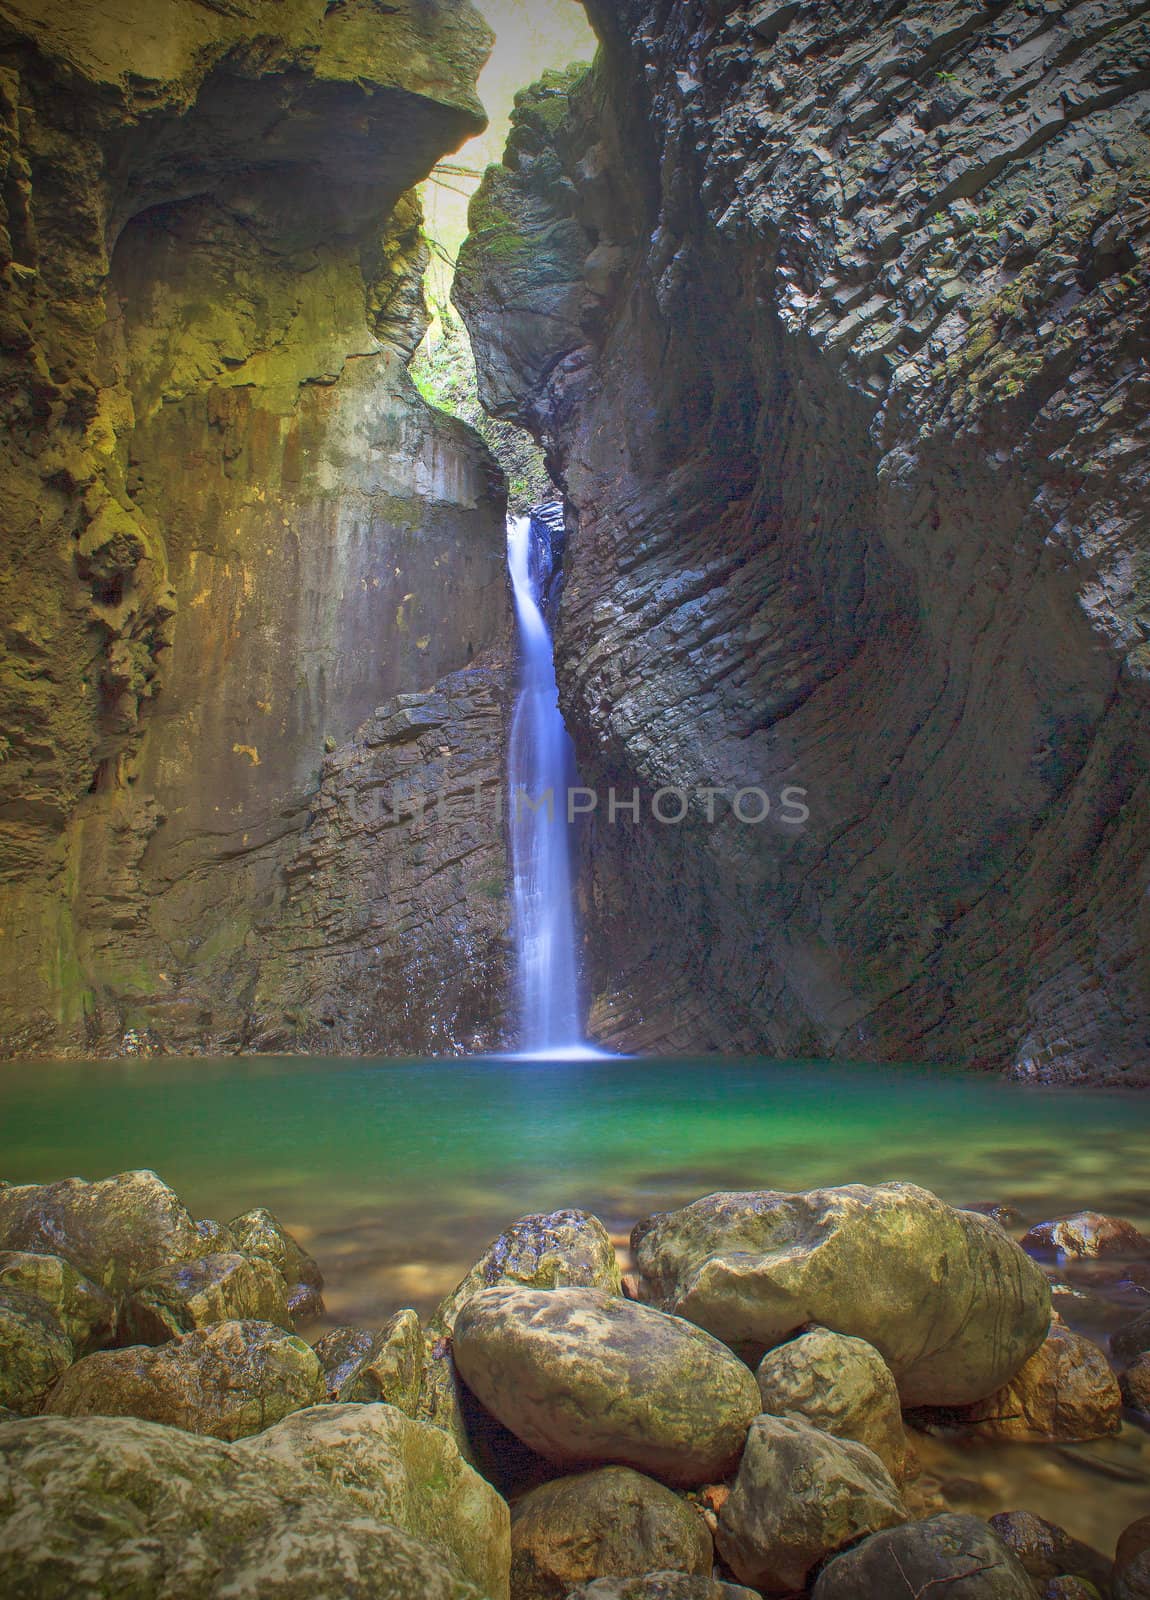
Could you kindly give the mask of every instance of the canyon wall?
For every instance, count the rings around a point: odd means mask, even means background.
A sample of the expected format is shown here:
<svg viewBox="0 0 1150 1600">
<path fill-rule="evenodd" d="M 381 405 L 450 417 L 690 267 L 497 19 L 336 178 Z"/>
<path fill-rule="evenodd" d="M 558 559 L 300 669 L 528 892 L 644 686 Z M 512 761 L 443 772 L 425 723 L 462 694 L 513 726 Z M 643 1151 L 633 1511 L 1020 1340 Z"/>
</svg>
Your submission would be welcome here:
<svg viewBox="0 0 1150 1600">
<path fill-rule="evenodd" d="M 506 156 L 477 194 L 455 292 L 475 344 L 483 403 L 535 432 L 567 494 L 571 529 L 556 643 L 562 698 L 586 782 L 601 791 L 581 884 L 596 1035 L 617 1046 L 958 1062 L 1043 1081 L 1150 1082 L 1148 466 L 1150 462 L 1150 6 L 1105 0 L 842 0 L 588 0 L 602 50 L 588 76 L 552 75 L 522 97 Z M 661 787 L 693 792 L 681 824 L 653 823 L 648 802 Z M 739 789 L 762 789 L 772 804 L 765 822 L 738 821 L 731 800 Z M 643 822 L 605 816 L 608 786 L 642 793 Z"/>
<path fill-rule="evenodd" d="M 425 326 L 421 282 L 427 256 L 412 186 L 485 121 L 474 90 L 492 35 L 466 0 L 233 0 L 128 0 L 112 12 L 91 0 L 4 0 L 0 5 L 0 403 L 3 407 L 3 667 L 0 673 L 0 1036 L 7 1052 L 292 1050 L 422 1052 L 500 1039 L 507 946 L 503 837 L 492 808 L 477 806 L 451 828 L 402 820 L 407 791 L 498 785 L 502 752 L 502 647 L 507 633 L 502 474 L 475 433 L 423 403 L 406 371 Z"/>
</svg>

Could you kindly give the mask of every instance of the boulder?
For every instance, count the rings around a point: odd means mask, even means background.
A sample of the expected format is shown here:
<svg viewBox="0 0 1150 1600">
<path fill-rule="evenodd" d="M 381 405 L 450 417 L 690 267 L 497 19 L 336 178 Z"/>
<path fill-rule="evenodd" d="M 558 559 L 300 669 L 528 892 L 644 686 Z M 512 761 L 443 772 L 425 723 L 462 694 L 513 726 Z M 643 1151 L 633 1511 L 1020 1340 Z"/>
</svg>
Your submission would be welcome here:
<svg viewBox="0 0 1150 1600">
<path fill-rule="evenodd" d="M 563 1467 L 605 1461 L 629 1465 L 675 1484 L 696 1485 L 724 1475 L 738 1460 L 749 1423 L 759 1410 L 759 1393 L 751 1372 L 719 1342 L 688 1322 L 591 1288 L 532 1289 L 507 1287 L 484 1290 L 472 1298 L 458 1311 L 453 1344 L 458 1371 L 484 1407 L 531 1448 Z"/>
<path fill-rule="evenodd" d="M 0 1250 L 58 1254 L 94 1282 L 117 1293 L 128 1288 L 152 1270 L 168 1262 L 194 1259 L 210 1249 L 187 1209 L 153 1171 L 139 1169 L 92 1183 L 75 1177 L 50 1184 L 0 1187 Z"/>
<path fill-rule="evenodd" d="M 140 1281 L 125 1301 L 120 1316 L 120 1337 L 125 1343 L 158 1344 L 176 1336 L 223 1321 L 255 1320 L 290 1329 L 291 1321 L 283 1278 L 268 1261 L 234 1252 L 212 1253 L 194 1261 L 168 1264 L 153 1271 Z"/>
<path fill-rule="evenodd" d="M 39 1411 L 47 1391 L 73 1360 L 73 1346 L 52 1308 L 36 1296 L 16 1288 L 0 1288 L 0 1405 L 16 1413 L 28 1415 Z"/>
<path fill-rule="evenodd" d="M 895 1380 L 876 1348 L 862 1340 L 818 1327 L 766 1354 L 756 1372 L 763 1413 L 795 1417 L 838 1437 L 862 1443 L 875 1452 L 896 1480 L 902 1478 L 906 1465 L 907 1443 Z"/>
<path fill-rule="evenodd" d="M 815 1567 L 830 1554 L 869 1533 L 903 1522 L 908 1514 L 893 1480 L 878 1457 L 863 1445 L 829 1435 L 800 1420 L 763 1415 L 753 1422 L 735 1481 L 718 1514 L 717 1547 L 726 1564 L 738 1580 L 768 1595 L 787 1595 L 806 1586 Z"/>
<path fill-rule="evenodd" d="M 985 1522 L 973 1516 L 945 1514 L 877 1533 L 831 1561 L 820 1575 L 812 1590 L 812 1600 L 893 1600 L 901 1596 L 945 1595 L 946 1600 L 1034 1600 L 1035 1590 L 1022 1563 Z"/>
<path fill-rule="evenodd" d="M 36 1296 L 52 1310 L 78 1355 L 112 1342 L 116 1319 L 114 1299 L 60 1256 L 26 1251 L 0 1251 L 0 1289 L 17 1289 Z"/>
<path fill-rule="evenodd" d="M 214 1219 L 196 1219 L 196 1228 L 208 1251 L 226 1253 L 235 1251 L 238 1247 L 236 1239 L 228 1226 Z"/>
<path fill-rule="evenodd" d="M 130 1595 L 136 1600 L 219 1600 L 360 1600 L 505 1600 L 507 1585 L 478 1586 L 461 1571 L 443 1538 L 453 1538 L 447 1527 L 422 1537 L 397 1523 L 403 1509 L 390 1488 L 394 1461 L 386 1433 L 379 1454 L 356 1454 L 362 1480 L 325 1456 L 313 1455 L 309 1464 L 277 1457 L 273 1450 L 191 1436 L 176 1429 L 134 1419 L 48 1417 L 0 1426 L 0 1519 L 6 1530 L 0 1545 L 0 1593 L 30 1597 Z M 506 1513 L 491 1495 L 492 1539 L 507 1554 Z M 374 1408 L 356 1407 L 367 1433 Z"/>
<path fill-rule="evenodd" d="M 392 1405 L 325 1405 L 298 1412 L 245 1442 L 244 1448 L 252 1458 L 321 1477 L 364 1514 L 395 1525 L 446 1552 L 455 1568 L 489 1600 L 507 1600 L 510 1556 L 508 1508 L 497 1492 L 463 1461 L 453 1441 L 443 1431 L 412 1419 Z"/>
<path fill-rule="evenodd" d="M 669 1571 L 657 1571 L 634 1577 L 607 1577 L 589 1581 L 570 1591 L 567 1600 L 759 1600 L 756 1591 L 708 1576 Z"/>
<path fill-rule="evenodd" d="M 710 1577 L 713 1555 L 712 1538 L 700 1514 L 690 1504 L 659 1483 L 627 1467 L 611 1466 L 542 1484 L 517 1501 L 511 1512 L 511 1589 L 513 1600 L 562 1600 L 575 1586 L 600 1577 L 627 1578 L 662 1569 Z"/>
<path fill-rule="evenodd" d="M 55 1385 L 44 1408 L 48 1413 L 67 1416 L 132 1416 L 231 1441 L 266 1428 L 291 1413 L 324 1399 L 323 1377 L 316 1355 L 302 1340 L 270 1324 L 252 1321 L 221 1322 L 181 1336 L 157 1347 L 137 1346 L 89 1355 L 68 1369 Z"/>
<path fill-rule="evenodd" d="M 1128 1407 L 1145 1415 L 1150 1414 L 1150 1354 L 1142 1354 L 1135 1359 L 1121 1377 L 1120 1388 L 1123 1401 Z"/>
<path fill-rule="evenodd" d="M 1021 1241 L 1023 1249 L 1035 1255 L 1073 1259 L 1099 1259 L 1109 1257 L 1150 1258 L 1150 1240 L 1128 1221 L 1092 1211 L 1082 1211 L 1066 1218 L 1041 1223 L 1030 1229 Z"/>
<path fill-rule="evenodd" d="M 1116 1600 L 1150 1600 L 1150 1514 L 1138 1519 L 1124 1530 L 1117 1542 L 1113 1570 L 1113 1594 Z"/>
<path fill-rule="evenodd" d="M 241 1253 L 269 1262 L 279 1273 L 287 1287 L 288 1310 L 294 1321 L 301 1321 L 324 1314 L 324 1303 L 322 1298 L 323 1278 L 317 1263 L 266 1208 L 255 1208 L 232 1219 L 226 1226 Z"/>
<path fill-rule="evenodd" d="M 1044 1581 L 1067 1577 L 1083 1579 L 1103 1589 L 1108 1588 L 1112 1562 L 1100 1552 L 1073 1537 L 1060 1527 L 1028 1511 L 1010 1511 L 991 1516 L 988 1524 L 995 1533 L 1015 1554 L 1033 1579 Z"/>
<path fill-rule="evenodd" d="M 715 1194 L 640 1225 L 632 1237 L 646 1299 L 705 1328 L 753 1362 L 811 1322 L 867 1340 L 877 1348 L 896 1379 L 903 1404 L 961 1404 L 980 1399 L 1006 1382 L 1041 1344 L 1050 1321 L 1050 1290 L 1043 1272 L 990 1218 L 954 1209 L 914 1184 L 894 1183 L 871 1187 L 858 1185 L 793 1194 L 765 1192 Z"/>
<path fill-rule="evenodd" d="M 413 1310 L 401 1310 L 378 1332 L 346 1327 L 329 1331 L 313 1347 L 323 1370 L 329 1400 L 347 1402 L 387 1402 L 414 1416 L 419 1402 L 425 1355 L 425 1340 L 418 1316 Z"/>
<path fill-rule="evenodd" d="M 1038 1587 L 1039 1600 L 1102 1600 L 1102 1591 L 1089 1581 L 1076 1576 L 1063 1575 L 1042 1581 Z"/>
<path fill-rule="evenodd" d="M 1111 1334 L 1109 1342 L 1111 1355 L 1119 1362 L 1132 1362 L 1139 1356 L 1150 1351 L 1150 1310 L 1140 1314 Z"/>
<path fill-rule="evenodd" d="M 1053 1325 L 1045 1342 L 1007 1385 L 978 1404 L 963 1409 L 957 1416 L 967 1425 L 975 1426 L 982 1437 L 1021 1441 L 1057 1440 L 1070 1442 L 1097 1439 L 1118 1431 L 1121 1425 L 1122 1398 L 1119 1385 L 1101 1348 L 1060 1324 Z"/>
</svg>

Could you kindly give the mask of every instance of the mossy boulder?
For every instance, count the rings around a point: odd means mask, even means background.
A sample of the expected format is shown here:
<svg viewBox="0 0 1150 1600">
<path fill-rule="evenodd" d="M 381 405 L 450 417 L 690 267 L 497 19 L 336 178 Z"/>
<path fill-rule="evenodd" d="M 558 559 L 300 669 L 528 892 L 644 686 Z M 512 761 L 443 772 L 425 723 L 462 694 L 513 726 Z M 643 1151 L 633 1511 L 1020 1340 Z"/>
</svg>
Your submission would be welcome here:
<svg viewBox="0 0 1150 1600">
<path fill-rule="evenodd" d="M 1017 1441 L 1088 1441 L 1117 1432 L 1121 1425 L 1122 1393 L 1103 1351 L 1089 1340 L 1056 1323 L 1042 1345 L 1006 1385 L 979 1403 L 958 1412 L 959 1419 L 983 1437 Z"/>
<path fill-rule="evenodd" d="M 365 1431 L 351 1458 L 363 1477 L 317 1450 L 305 1459 L 298 1440 L 281 1457 L 261 1440 L 227 1443 L 132 1418 L 48 1418 L 0 1425 L 0 1593 L 29 1596 L 131 1596 L 136 1600 L 216 1600 L 225 1592 L 231 1600 L 372 1600 L 504 1600 L 505 1592 L 471 1583 L 440 1536 L 452 1538 L 449 1528 L 422 1537 L 397 1522 L 401 1510 L 395 1497 L 372 1489 L 395 1469 L 392 1441 L 382 1432 L 374 1454 L 367 1442 L 368 1419 L 377 1408 L 355 1407 Z M 506 1509 L 492 1504 L 493 1538 L 507 1554 Z"/>
<path fill-rule="evenodd" d="M 716 1543 L 725 1563 L 739 1580 L 768 1595 L 787 1594 L 805 1588 L 815 1567 L 827 1556 L 866 1535 L 905 1521 L 908 1513 L 886 1468 L 874 1453 L 861 1444 L 832 1437 L 801 1421 L 762 1415 L 752 1425 L 733 1488 L 720 1509 Z"/>
<path fill-rule="evenodd" d="M 817 1328 L 767 1353 L 756 1372 L 763 1412 L 778 1416 L 795 1417 L 838 1437 L 862 1443 L 875 1452 L 895 1479 L 901 1479 L 906 1465 L 907 1444 L 895 1379 L 875 1348 L 863 1340 Z"/>
<path fill-rule="evenodd" d="M 774 1192 L 717 1193 L 639 1225 L 632 1236 L 645 1299 L 706 1329 L 753 1362 L 811 1322 L 866 1340 L 876 1347 L 895 1376 L 903 1404 L 963 1404 L 981 1399 L 1008 1381 L 1041 1344 L 1050 1322 L 1050 1290 L 1043 1272 L 991 1219 L 952 1208 L 917 1185 L 894 1183 L 872 1187 L 857 1185 L 793 1194 Z"/>
<path fill-rule="evenodd" d="M 455 1320 L 454 1353 L 459 1372 L 484 1407 L 533 1450 L 563 1467 L 606 1461 L 628 1465 L 674 1484 L 696 1485 L 723 1475 L 736 1464 L 750 1423 L 759 1410 L 759 1392 L 751 1372 L 719 1342 L 688 1322 L 591 1288 L 528 1289 L 507 1287 L 484 1290 L 463 1305 Z"/>
<path fill-rule="evenodd" d="M 33 1295 L 50 1307 L 78 1355 L 110 1342 L 115 1332 L 116 1316 L 114 1299 L 60 1256 L 20 1250 L 0 1251 L 0 1289 L 17 1289 Z"/>
<path fill-rule="evenodd" d="M 972 1516 L 946 1514 L 876 1533 L 831 1561 L 819 1576 L 812 1592 L 813 1600 L 892 1600 L 893 1596 L 939 1594 L 950 1600 L 1034 1600 L 1035 1590 L 1022 1563 L 984 1521 Z"/>
<path fill-rule="evenodd" d="M 382 1329 L 375 1333 L 355 1328 L 335 1328 L 318 1340 L 314 1347 L 322 1368 L 329 1400 L 345 1402 L 385 1402 L 415 1416 L 422 1386 L 426 1343 L 418 1315 L 408 1308 L 395 1314 Z"/>
<path fill-rule="evenodd" d="M 235 1440 L 267 1428 L 294 1411 L 316 1404 L 324 1398 L 322 1373 L 316 1355 L 304 1341 L 271 1324 L 252 1321 L 222 1322 L 178 1337 L 158 1347 L 136 1346 L 89 1355 L 68 1369 L 54 1387 L 45 1406 L 46 1413 L 68 1416 L 128 1416 L 162 1423 L 219 1439 Z"/>
<path fill-rule="evenodd" d="M 317 1263 L 267 1208 L 255 1208 L 234 1218 L 226 1225 L 240 1252 L 268 1262 L 279 1272 L 287 1287 L 287 1304 L 292 1318 L 299 1321 L 322 1314 L 324 1309 L 322 1295 L 323 1277 Z"/>
<path fill-rule="evenodd" d="M 662 1568 L 709 1578 L 713 1559 L 713 1540 L 698 1510 L 663 1485 L 627 1467 L 612 1466 L 560 1479 L 535 1487 L 514 1504 L 511 1516 L 511 1587 L 513 1600 L 561 1600 L 577 1585 L 602 1577 L 634 1577 Z"/>
<path fill-rule="evenodd" d="M 38 1411 L 49 1388 L 73 1360 L 73 1346 L 52 1308 L 36 1296 L 16 1288 L 2 1288 L 0 1292 L 0 1405 L 19 1414 L 31 1414 Z"/>
<path fill-rule="evenodd" d="M 152 1171 L 139 1169 L 92 1183 L 75 1177 L 48 1184 L 0 1187 L 0 1248 L 5 1250 L 57 1254 L 94 1282 L 115 1292 L 126 1290 L 152 1270 L 171 1261 L 190 1260 L 207 1253 L 209 1246 L 177 1195 Z"/>
<path fill-rule="evenodd" d="M 137 1284 L 124 1303 L 120 1319 L 121 1339 L 132 1344 L 159 1344 L 178 1335 L 224 1321 L 252 1320 L 270 1323 L 287 1330 L 292 1326 L 283 1278 L 268 1261 L 232 1252 L 208 1254 L 194 1261 L 173 1263 L 156 1269 Z"/>
</svg>

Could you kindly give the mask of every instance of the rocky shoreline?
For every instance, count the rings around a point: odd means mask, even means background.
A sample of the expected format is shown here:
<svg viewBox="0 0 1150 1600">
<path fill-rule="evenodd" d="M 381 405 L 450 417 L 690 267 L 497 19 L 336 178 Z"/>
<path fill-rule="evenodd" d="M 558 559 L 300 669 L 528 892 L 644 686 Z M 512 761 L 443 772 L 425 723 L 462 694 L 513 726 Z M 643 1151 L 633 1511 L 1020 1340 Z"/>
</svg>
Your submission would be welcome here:
<svg viewBox="0 0 1150 1600">
<path fill-rule="evenodd" d="M 1150 1418 L 1150 1312 L 1130 1313 L 1104 1349 L 1065 1323 L 1058 1310 L 1078 1283 L 1122 1271 L 1134 1285 L 1150 1270 L 1150 1241 L 1125 1221 L 1088 1212 L 1040 1224 L 1016 1242 L 1002 1208 L 957 1209 L 912 1184 L 715 1194 L 636 1224 L 626 1273 L 604 1224 L 583 1210 L 525 1216 L 502 1233 L 427 1322 L 403 1309 L 379 1329 L 339 1327 L 305 1340 L 324 1310 L 320 1268 L 268 1210 L 251 1210 L 225 1223 L 196 1219 L 154 1172 L 139 1171 L 101 1180 L 0 1187 L 0 1590 L 29 1597 L 426 1597 L 430 1600 L 749 1600 L 751 1596 L 865 1600 L 944 1593 L 953 1600 L 1134 1600 L 1150 1595 L 1150 1516 L 1134 1521 L 1112 1552 L 1097 1550 L 1025 1507 L 1005 1503 L 986 1519 L 962 1510 L 924 1464 L 935 1435 L 1066 1448 Z"/>
</svg>

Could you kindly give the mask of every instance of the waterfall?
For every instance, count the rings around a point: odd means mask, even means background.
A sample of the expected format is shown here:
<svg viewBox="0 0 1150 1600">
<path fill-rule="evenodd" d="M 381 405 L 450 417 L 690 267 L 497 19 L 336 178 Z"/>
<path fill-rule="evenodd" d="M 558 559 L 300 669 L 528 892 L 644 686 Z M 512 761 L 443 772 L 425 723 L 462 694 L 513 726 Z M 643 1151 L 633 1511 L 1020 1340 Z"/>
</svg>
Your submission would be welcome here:
<svg viewBox="0 0 1150 1600">
<path fill-rule="evenodd" d="M 574 751 L 559 708 L 552 642 L 542 607 L 553 569 L 552 530 L 541 516 L 513 516 L 508 519 L 508 561 L 518 627 L 520 684 L 511 727 L 508 780 L 514 926 L 521 1025 L 520 1050 L 533 1055 L 590 1054 L 581 1038 L 567 797 L 575 778 Z"/>
</svg>

